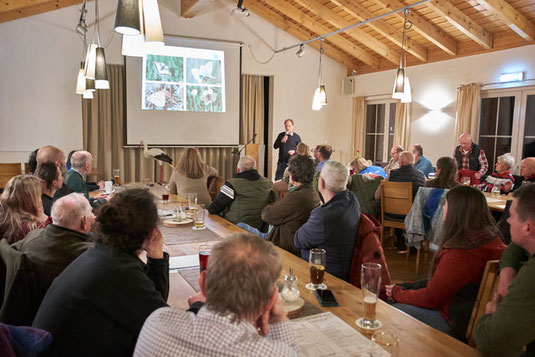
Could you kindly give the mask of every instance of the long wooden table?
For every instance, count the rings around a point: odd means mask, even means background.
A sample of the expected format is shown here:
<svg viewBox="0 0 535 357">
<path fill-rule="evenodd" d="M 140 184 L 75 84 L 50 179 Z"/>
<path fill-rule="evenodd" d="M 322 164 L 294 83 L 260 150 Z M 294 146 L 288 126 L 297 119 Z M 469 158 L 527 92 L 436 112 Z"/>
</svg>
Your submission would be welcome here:
<svg viewBox="0 0 535 357">
<path fill-rule="evenodd" d="M 503 194 L 498 197 L 492 197 L 491 193 L 487 192 L 483 192 L 487 200 L 487 204 L 490 210 L 501 212 L 503 212 L 505 208 L 505 206 L 508 200 L 512 200 L 512 196 L 510 195 L 503 195 Z"/>
<path fill-rule="evenodd" d="M 479 356 L 480 354 L 473 348 L 441 332 L 430 327 L 383 302 L 379 301 L 377 307 L 377 319 L 381 321 L 384 327 L 395 332 L 400 337 L 399 356 Z M 361 290 L 346 282 L 326 273 L 325 282 L 335 295 L 339 303 L 339 307 L 321 307 L 318 302 L 313 291 L 306 290 L 305 285 L 309 280 L 309 270 L 308 263 L 302 259 L 277 247 L 278 252 L 283 256 L 283 269 L 281 276 L 287 273 L 291 266 L 298 279 L 298 285 L 302 298 L 323 310 L 331 312 L 357 330 L 355 323 L 357 319 L 363 316 L 363 300 Z M 170 273 L 170 279 L 171 288 L 168 302 L 170 306 L 182 309 L 188 309 L 187 298 L 196 292 L 179 273 Z M 240 228 L 218 216 L 207 214 L 205 225 L 214 232 L 223 237 L 239 232 L 244 232 Z M 177 245 L 166 246 L 165 250 L 172 256 L 198 254 L 198 244 Z M 171 198 L 175 203 L 165 204 L 160 208 L 169 209 L 184 200 L 173 194 Z"/>
</svg>

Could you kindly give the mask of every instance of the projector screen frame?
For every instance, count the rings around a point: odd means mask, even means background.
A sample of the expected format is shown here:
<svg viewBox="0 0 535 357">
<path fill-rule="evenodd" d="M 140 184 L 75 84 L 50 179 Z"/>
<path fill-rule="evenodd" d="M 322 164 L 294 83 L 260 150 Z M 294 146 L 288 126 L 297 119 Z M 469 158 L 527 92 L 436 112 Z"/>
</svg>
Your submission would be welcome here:
<svg viewBox="0 0 535 357">
<path fill-rule="evenodd" d="M 213 44 L 225 46 L 239 46 L 239 88 L 238 111 L 239 115 L 238 120 L 238 129 L 241 133 L 242 125 L 242 109 L 241 107 L 243 91 L 241 77 L 242 79 L 243 51 L 244 42 L 239 41 L 223 40 L 217 39 L 199 38 L 184 36 L 164 35 L 165 39 L 174 39 L 185 42 Z M 139 144 L 128 144 L 127 131 L 128 119 L 127 86 L 127 58 L 123 54 L 123 94 L 123 106 L 124 110 L 123 125 L 123 148 L 137 148 Z M 189 147 L 206 148 L 233 148 L 237 147 L 241 144 L 216 144 L 212 145 L 208 144 L 201 144 L 197 145 L 193 144 L 165 144 L 159 143 L 155 144 L 147 143 L 148 146 L 154 146 L 170 148 L 185 148 Z"/>
</svg>

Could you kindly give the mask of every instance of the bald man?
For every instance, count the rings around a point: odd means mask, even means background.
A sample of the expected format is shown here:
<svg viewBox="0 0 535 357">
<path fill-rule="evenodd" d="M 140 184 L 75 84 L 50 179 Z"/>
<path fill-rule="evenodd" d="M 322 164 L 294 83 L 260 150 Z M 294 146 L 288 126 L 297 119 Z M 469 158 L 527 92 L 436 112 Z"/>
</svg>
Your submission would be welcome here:
<svg viewBox="0 0 535 357">
<path fill-rule="evenodd" d="M 458 178 L 465 176 L 469 176 L 475 178 L 478 182 L 471 182 L 471 184 L 477 184 L 482 176 L 488 171 L 488 162 L 484 151 L 476 144 L 474 144 L 470 134 L 464 133 L 459 138 L 460 145 L 456 147 L 453 156 L 456 160 L 459 168 Z"/>
<path fill-rule="evenodd" d="M 527 157 L 521 161 L 520 168 L 521 178 L 516 181 L 513 191 L 524 185 L 531 183 L 535 183 L 535 157 Z"/>
<path fill-rule="evenodd" d="M 39 149 L 36 156 L 37 163 L 44 163 L 50 161 L 54 162 L 61 172 L 64 178 L 64 181 L 61 188 L 57 190 L 53 198 L 54 201 L 69 194 L 73 192 L 72 190 L 68 188 L 65 182 L 67 172 L 66 165 L 66 157 L 63 151 L 56 147 L 51 145 L 47 145 Z"/>
<path fill-rule="evenodd" d="M 107 198 L 106 194 L 102 193 L 94 197 L 90 198 L 88 194 L 88 190 L 86 182 L 87 175 L 91 173 L 93 161 L 92 155 L 86 151 L 77 151 L 72 155 L 71 162 L 71 170 L 68 172 L 66 182 L 67 187 L 73 191 L 83 194 L 94 209 L 98 206 L 107 202 Z"/>
</svg>

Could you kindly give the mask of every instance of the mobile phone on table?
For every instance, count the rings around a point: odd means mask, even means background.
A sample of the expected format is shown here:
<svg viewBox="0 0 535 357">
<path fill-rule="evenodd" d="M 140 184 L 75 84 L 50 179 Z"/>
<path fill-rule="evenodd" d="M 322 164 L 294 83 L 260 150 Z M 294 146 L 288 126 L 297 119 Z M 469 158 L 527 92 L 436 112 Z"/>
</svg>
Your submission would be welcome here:
<svg viewBox="0 0 535 357">
<path fill-rule="evenodd" d="M 319 302 L 322 306 L 329 307 L 338 306 L 338 303 L 334 295 L 331 290 L 325 289 L 326 290 L 317 289 L 316 291 L 315 289 L 315 294 Z"/>
</svg>

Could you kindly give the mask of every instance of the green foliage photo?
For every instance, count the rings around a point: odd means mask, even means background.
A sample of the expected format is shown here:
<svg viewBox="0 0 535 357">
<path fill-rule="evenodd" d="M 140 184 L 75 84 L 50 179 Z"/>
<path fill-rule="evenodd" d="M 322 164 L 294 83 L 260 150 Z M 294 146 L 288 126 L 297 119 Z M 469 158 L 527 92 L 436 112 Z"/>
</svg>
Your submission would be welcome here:
<svg viewBox="0 0 535 357">
<path fill-rule="evenodd" d="M 180 82 L 184 82 L 183 69 L 183 57 L 166 56 L 160 55 L 147 54 L 146 61 L 146 80 L 151 81 Z"/>
</svg>

